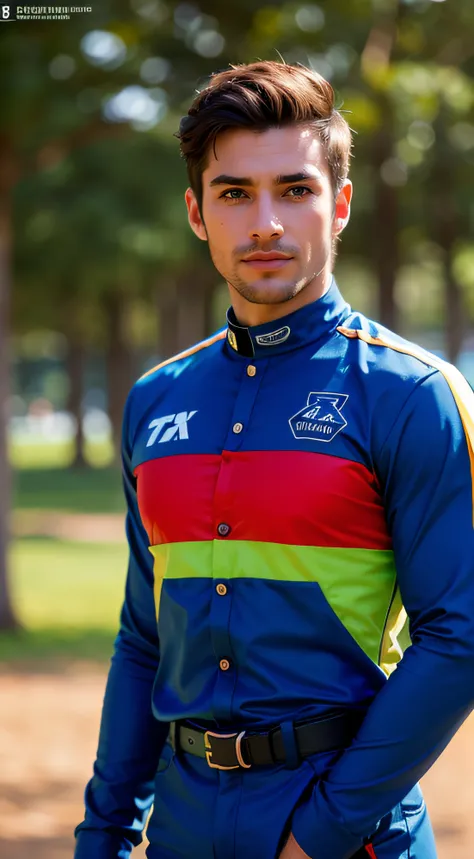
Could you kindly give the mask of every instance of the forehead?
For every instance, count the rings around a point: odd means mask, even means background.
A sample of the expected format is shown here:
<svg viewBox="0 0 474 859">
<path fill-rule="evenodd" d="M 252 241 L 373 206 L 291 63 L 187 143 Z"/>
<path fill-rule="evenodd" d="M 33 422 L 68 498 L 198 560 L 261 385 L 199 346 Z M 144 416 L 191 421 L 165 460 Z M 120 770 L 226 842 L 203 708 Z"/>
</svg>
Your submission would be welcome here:
<svg viewBox="0 0 474 859">
<path fill-rule="evenodd" d="M 312 168 L 311 172 L 317 171 L 324 177 L 328 178 L 328 168 L 325 148 L 318 134 L 313 129 L 303 126 L 293 125 L 281 128 L 271 128 L 259 133 L 249 129 L 232 129 L 224 132 L 217 137 L 215 147 L 211 147 L 208 155 L 206 168 L 203 173 L 203 179 L 206 184 L 219 174 L 250 177 L 255 181 L 269 177 L 273 178 L 277 175 L 292 174 Z"/>
</svg>

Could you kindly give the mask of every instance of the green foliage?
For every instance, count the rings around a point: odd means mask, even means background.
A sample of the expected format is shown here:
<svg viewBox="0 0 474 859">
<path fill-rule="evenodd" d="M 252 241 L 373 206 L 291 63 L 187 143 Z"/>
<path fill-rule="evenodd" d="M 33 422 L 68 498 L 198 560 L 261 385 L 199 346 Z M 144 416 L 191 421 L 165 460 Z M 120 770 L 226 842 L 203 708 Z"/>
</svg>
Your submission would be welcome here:
<svg viewBox="0 0 474 859">
<path fill-rule="evenodd" d="M 3 124 L 18 161 L 20 178 L 15 195 L 15 269 L 14 326 L 19 333 L 40 325 L 63 331 L 72 317 L 84 342 L 101 346 L 106 330 L 102 297 L 118 289 L 131 307 L 136 300 L 156 315 L 156 295 L 170 289 L 183 271 L 202 268 L 206 251 L 188 229 L 182 195 L 187 180 L 173 133 L 194 92 L 216 68 L 261 57 L 308 64 L 330 78 L 356 136 L 352 174 L 355 185 L 353 217 L 340 250 L 349 260 L 363 257 L 366 269 L 373 269 L 372 248 L 375 190 L 382 169 L 383 181 L 396 187 L 401 241 L 400 267 L 412 266 L 413 246 L 404 239 L 411 234 L 424 246 L 437 244 L 432 222 L 440 158 L 451 165 L 453 198 L 458 212 L 457 228 L 465 257 L 472 245 L 474 136 L 474 54 L 472 47 L 474 8 L 471 0 L 441 3 L 428 0 L 334 0 L 331 4 L 306 1 L 256 4 L 247 0 L 225 4 L 213 0 L 200 4 L 137 0 L 130 4 L 116 1 L 58 26 L 11 25 L 0 47 L 0 60 L 8 69 Z M 130 86 L 156 106 L 156 125 L 137 114 L 128 121 L 110 122 L 114 96 L 130 93 Z M 428 318 L 416 306 L 420 324 L 443 326 L 440 278 L 435 274 L 429 284 L 437 295 Z M 392 137 L 391 156 L 381 167 L 374 162 L 374 142 L 385 127 Z M 85 51 L 93 30 L 112 40 L 112 54 Z M 398 292 L 403 310 L 413 315 L 408 290 Z M 156 332 L 146 328 L 149 347 Z"/>
<path fill-rule="evenodd" d="M 362 310 L 377 316 L 377 279 L 374 260 L 388 212 L 376 209 L 381 187 L 392 189 L 396 208 L 397 277 L 394 293 L 405 323 L 415 329 L 444 327 L 443 289 L 449 272 L 462 290 L 467 319 L 474 317 L 474 170 L 474 5 L 471 0 L 436 2 L 429 0 L 348 0 L 281 2 L 182 3 L 177 0 L 105 0 L 91 15 L 77 16 L 70 22 L 12 24 L 1 32 L 0 62 L 4 70 L 0 175 L 15 178 L 13 323 L 19 336 L 39 328 L 61 331 L 99 349 L 107 347 L 107 297 L 118 292 L 129 311 L 129 340 L 155 351 L 156 328 L 143 320 L 156 315 L 158 298 L 179 293 L 180 278 L 196 274 L 196 289 L 206 282 L 206 248 L 193 237 L 187 225 L 182 195 L 187 181 L 173 133 L 194 92 L 214 69 L 263 57 L 307 64 L 329 77 L 355 134 L 353 215 L 341 246 L 338 272 L 347 297 Z M 14 597 L 27 630 L 20 638 L 0 638 L 0 659 L 12 654 L 53 653 L 59 646 L 79 655 L 108 652 L 117 616 L 124 574 L 124 547 L 24 540 L 13 547 Z M 71 447 L 12 450 L 12 460 L 20 468 L 15 479 L 16 507 L 95 512 L 123 510 L 119 473 L 113 470 L 65 471 L 52 467 L 69 461 Z M 110 451 L 94 449 L 88 452 L 95 464 L 106 461 Z M 119 116 L 126 100 L 135 99 L 135 115 Z M 221 314 L 226 300 L 221 290 L 212 304 Z M 377 145 L 388 142 L 382 163 L 378 162 Z"/>
</svg>

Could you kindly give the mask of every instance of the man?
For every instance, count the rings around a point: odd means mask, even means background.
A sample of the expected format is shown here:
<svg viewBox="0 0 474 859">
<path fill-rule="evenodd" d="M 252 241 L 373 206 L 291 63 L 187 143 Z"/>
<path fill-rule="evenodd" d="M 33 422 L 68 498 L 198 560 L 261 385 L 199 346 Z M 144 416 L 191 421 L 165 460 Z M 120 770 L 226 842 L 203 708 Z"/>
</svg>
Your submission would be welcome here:
<svg viewBox="0 0 474 859">
<path fill-rule="evenodd" d="M 77 829 L 76 859 L 128 858 L 154 800 L 148 830 L 150 859 L 363 859 L 433 859 L 437 851 L 418 783 L 472 708 L 474 691 L 474 552 L 473 519 L 474 415 L 472 391 L 456 369 L 350 310 L 332 278 L 335 243 L 349 219 L 352 187 L 347 175 L 352 138 L 328 83 L 308 69 L 263 61 L 214 75 L 181 122 L 180 139 L 190 178 L 186 199 L 190 225 L 200 240 L 207 241 L 216 268 L 228 284 L 232 304 L 226 329 L 147 373 L 133 388 L 125 410 L 123 452 L 130 562 L 120 630 L 108 680 L 94 777 L 86 789 L 86 819 Z"/>
</svg>

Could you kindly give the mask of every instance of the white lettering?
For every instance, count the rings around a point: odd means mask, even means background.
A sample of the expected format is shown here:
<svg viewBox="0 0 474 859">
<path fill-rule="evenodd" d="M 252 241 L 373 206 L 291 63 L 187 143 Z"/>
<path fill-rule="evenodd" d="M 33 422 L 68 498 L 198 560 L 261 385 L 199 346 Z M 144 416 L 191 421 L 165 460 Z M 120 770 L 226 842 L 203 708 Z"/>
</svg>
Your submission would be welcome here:
<svg viewBox="0 0 474 859">
<path fill-rule="evenodd" d="M 167 428 L 167 429 L 158 443 L 168 442 L 172 439 L 176 440 L 181 439 L 189 439 L 187 424 L 190 419 L 196 414 L 196 411 L 192 411 L 188 413 L 184 412 L 178 413 L 175 418 L 175 422 L 174 426 Z"/>
<path fill-rule="evenodd" d="M 166 425 L 173 422 L 173 426 L 168 426 L 157 443 L 165 443 L 172 440 L 177 441 L 178 439 L 183 440 L 189 439 L 188 428 L 188 423 L 193 416 L 197 413 L 197 409 L 189 412 L 184 411 L 175 415 L 173 414 L 158 418 L 150 422 L 148 428 L 153 430 L 147 443 L 147 447 L 152 446 L 157 440 L 159 435 Z"/>
<path fill-rule="evenodd" d="M 327 424 L 322 424 L 304 421 L 299 421 L 296 425 L 296 430 L 299 432 L 306 432 L 322 434 L 327 435 L 332 435 L 334 431 L 333 427 Z"/>
<path fill-rule="evenodd" d="M 148 447 L 153 445 L 165 424 L 171 422 L 175 418 L 175 414 L 153 420 L 149 425 L 148 429 L 154 429 L 148 441 L 146 446 Z"/>
</svg>

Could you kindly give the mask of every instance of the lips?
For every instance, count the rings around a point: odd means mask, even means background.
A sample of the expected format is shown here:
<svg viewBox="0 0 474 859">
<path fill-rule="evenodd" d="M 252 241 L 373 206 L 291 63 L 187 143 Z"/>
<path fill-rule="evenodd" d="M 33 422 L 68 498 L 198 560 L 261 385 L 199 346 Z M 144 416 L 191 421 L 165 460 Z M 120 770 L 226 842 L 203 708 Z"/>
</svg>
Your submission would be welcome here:
<svg viewBox="0 0 474 859">
<path fill-rule="evenodd" d="M 248 266 L 256 270 L 267 271 L 275 271 L 284 267 L 292 261 L 293 257 L 282 254 L 274 253 L 265 254 L 261 253 L 255 253 L 241 261 Z"/>
<path fill-rule="evenodd" d="M 277 260 L 283 260 L 287 261 L 293 258 L 290 255 L 275 251 L 269 252 L 255 252 L 251 254 L 244 258 L 243 262 L 265 262 Z"/>
<path fill-rule="evenodd" d="M 242 262 L 251 267 L 257 270 L 268 271 L 277 270 L 286 266 L 293 258 L 292 256 L 278 251 L 270 251 L 266 252 L 262 251 L 258 251 L 250 254 L 243 259 Z"/>
</svg>

